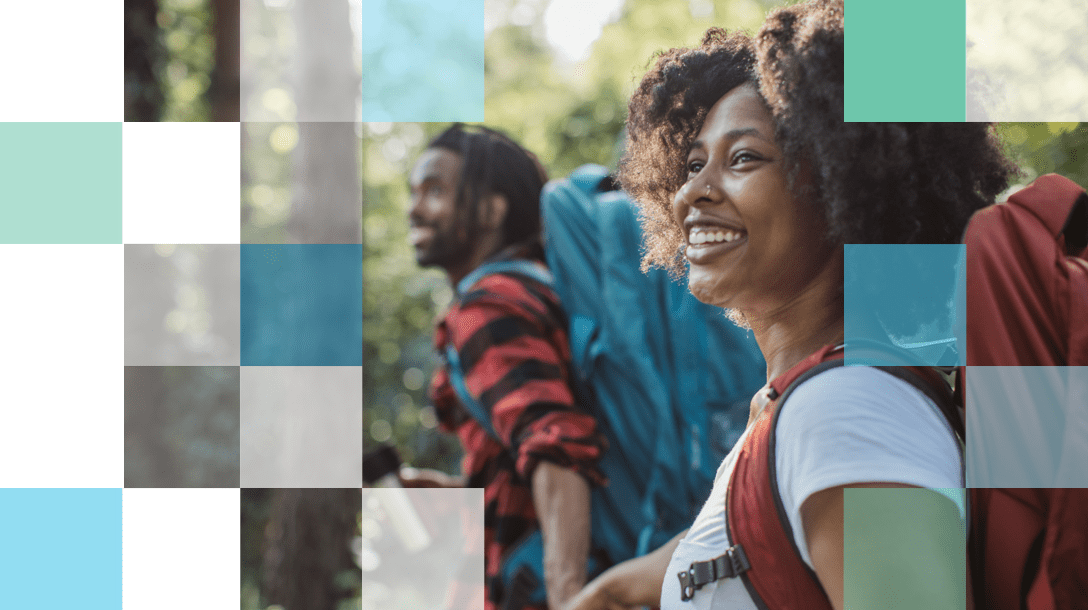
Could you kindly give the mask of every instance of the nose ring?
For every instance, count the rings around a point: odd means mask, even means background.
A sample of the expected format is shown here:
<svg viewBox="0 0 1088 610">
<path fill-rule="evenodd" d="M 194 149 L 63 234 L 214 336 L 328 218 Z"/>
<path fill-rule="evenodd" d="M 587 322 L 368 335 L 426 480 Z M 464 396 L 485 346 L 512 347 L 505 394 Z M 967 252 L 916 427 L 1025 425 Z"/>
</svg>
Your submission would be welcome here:
<svg viewBox="0 0 1088 610">
<path fill-rule="evenodd" d="M 709 184 L 708 184 L 706 188 L 706 196 L 708 197 L 710 196 L 711 188 Z"/>
</svg>

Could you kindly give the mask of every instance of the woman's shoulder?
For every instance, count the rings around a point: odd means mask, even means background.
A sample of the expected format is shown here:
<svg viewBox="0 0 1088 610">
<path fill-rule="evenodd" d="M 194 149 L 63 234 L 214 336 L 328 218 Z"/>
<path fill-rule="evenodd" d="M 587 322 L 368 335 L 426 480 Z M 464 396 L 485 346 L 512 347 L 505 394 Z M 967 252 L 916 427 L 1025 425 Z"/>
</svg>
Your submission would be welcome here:
<svg viewBox="0 0 1088 610">
<path fill-rule="evenodd" d="M 937 487 L 960 478 L 961 460 L 958 441 L 938 408 L 920 389 L 882 370 L 870 367 L 837 367 L 799 384 L 782 408 L 776 427 L 776 462 L 784 478 L 796 477 L 813 485 L 823 484 L 803 491 L 799 500 L 812 491 L 850 482 L 885 481 Z"/>
<path fill-rule="evenodd" d="M 915 406 L 928 406 L 933 404 L 923 391 L 903 379 L 875 367 L 859 366 L 842 366 L 829 369 L 798 384 L 791 393 L 788 401 L 791 411 L 802 409 L 816 409 L 829 416 L 842 415 L 842 409 L 859 409 L 865 411 L 871 409 L 886 411 L 888 406 L 897 405 L 904 407 Z M 836 406 L 835 411 L 828 411 L 827 406 Z"/>
<path fill-rule="evenodd" d="M 872 367 L 836 367 L 807 380 L 798 386 L 781 409 L 776 426 L 776 461 L 788 470 L 790 463 L 807 476 L 814 476 L 817 469 L 837 477 L 859 469 L 869 471 L 867 476 L 890 476 L 885 470 L 890 466 L 903 471 L 935 469 L 953 474 L 959 470 L 958 441 L 936 404 L 917 387 L 891 374 Z M 883 478 L 860 478 L 855 481 L 899 480 Z"/>
<path fill-rule="evenodd" d="M 854 483 L 887 482 L 930 488 L 953 488 L 963 486 L 962 456 L 958 441 L 937 407 L 923 392 L 906 381 L 873 367 L 836 367 L 807 380 L 796 387 L 779 416 L 776 428 L 775 462 L 778 491 L 793 528 L 795 542 L 802 551 L 802 557 L 811 565 L 801 525 L 800 508 L 807 498 L 821 490 Z"/>
</svg>

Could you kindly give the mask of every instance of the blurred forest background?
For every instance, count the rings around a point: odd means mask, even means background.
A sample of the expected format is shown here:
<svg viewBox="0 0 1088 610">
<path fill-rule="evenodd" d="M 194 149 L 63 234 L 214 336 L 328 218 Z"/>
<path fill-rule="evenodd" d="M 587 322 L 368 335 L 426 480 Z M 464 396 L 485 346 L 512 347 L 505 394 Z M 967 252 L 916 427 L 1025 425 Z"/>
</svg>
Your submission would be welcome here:
<svg viewBox="0 0 1088 610">
<path fill-rule="evenodd" d="M 241 227 L 243 243 L 361 243 L 360 148 L 361 59 L 359 33 L 362 16 L 359 0 L 127 0 L 125 28 L 125 121 L 243 121 Z"/>
<path fill-rule="evenodd" d="M 595 38 L 585 55 L 573 58 L 556 47 L 555 14 L 549 8 L 565 0 L 496 0 L 487 2 L 488 36 L 486 42 L 486 124 L 505 130 L 539 156 L 553 178 L 562 177 L 581 164 L 593 162 L 613 167 L 618 156 L 627 100 L 655 52 L 675 46 L 693 46 L 710 25 L 756 30 L 774 0 L 626 0 Z M 445 124 L 364 123 L 363 187 L 364 211 L 364 442 L 370 450 L 377 442 L 394 444 L 406 462 L 456 473 L 459 454 L 457 440 L 435 432 L 436 418 L 426 404 L 426 389 L 436 360 L 430 344 L 432 324 L 451 299 L 451 290 L 440 271 L 419 269 L 407 240 L 408 172 L 422 148 Z M 1042 173 L 1059 172 L 1088 187 L 1088 123 L 1025 123 L 999 125 L 999 134 L 1024 171 L 1021 187 Z M 566 27 L 584 29 L 586 24 L 567 19 Z"/>
<path fill-rule="evenodd" d="M 130 366 L 169 365 L 237 365 L 239 361 L 239 278 L 239 245 L 160 245 L 128 244 L 125 248 L 125 364 Z"/>
<path fill-rule="evenodd" d="M 242 58 L 241 81 L 242 113 L 241 243 L 361 243 L 361 204 L 360 185 L 361 131 L 357 121 L 360 98 L 361 61 L 358 36 L 361 19 L 360 0 L 242 0 Z"/>
<path fill-rule="evenodd" d="M 125 30 L 124 121 L 239 121 L 239 5 L 237 0 L 125 0 Z"/>
<path fill-rule="evenodd" d="M 482 38 L 478 23 L 481 2 L 421 4 L 420 0 L 370 0 L 364 9 L 362 0 L 125 0 L 125 121 L 234 121 L 259 122 L 300 121 L 340 122 L 482 118 Z"/>
<path fill-rule="evenodd" d="M 124 413 L 125 432 L 124 461 L 125 466 L 124 487 L 174 488 L 179 487 L 238 487 L 239 480 L 239 367 L 149 366 L 126 366 Z"/>
<path fill-rule="evenodd" d="M 456 489 L 376 489 L 363 489 L 361 529 L 360 562 L 364 575 L 361 604 L 363 610 L 435 610 L 447 608 L 475 610 L 476 606 L 463 599 L 473 586 L 482 584 L 484 563 L 481 556 L 483 545 L 483 490 L 478 488 Z"/>
<path fill-rule="evenodd" d="M 241 492 L 241 610 L 259 610 L 275 608 L 283 610 L 359 610 L 361 606 L 362 495 L 360 489 L 279 489 L 243 488 Z"/>
</svg>

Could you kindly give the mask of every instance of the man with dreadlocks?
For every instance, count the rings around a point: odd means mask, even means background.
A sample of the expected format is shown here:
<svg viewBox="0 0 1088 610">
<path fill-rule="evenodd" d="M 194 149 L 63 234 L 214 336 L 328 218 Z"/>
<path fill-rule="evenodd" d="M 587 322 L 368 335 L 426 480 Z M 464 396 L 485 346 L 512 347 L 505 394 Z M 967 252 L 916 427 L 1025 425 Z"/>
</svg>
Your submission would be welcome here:
<svg viewBox="0 0 1088 610">
<path fill-rule="evenodd" d="M 483 265 L 501 261 L 529 261 L 544 271 L 539 204 L 546 176 L 536 157 L 498 131 L 455 124 L 436 137 L 417 161 L 411 175 L 410 239 L 419 265 L 443 268 L 456 292 L 455 301 L 437 326 L 434 345 L 448 360 L 435 374 L 429 394 L 443 429 L 458 434 L 465 450 L 462 485 L 485 488 L 485 553 L 486 609 L 542 610 L 546 607 L 522 601 L 521 588 L 501 578 L 502 559 L 522 540 L 540 528 L 543 535 L 544 581 L 550 609 L 559 610 L 584 585 L 589 544 L 590 485 L 604 483 L 597 465 L 605 444 L 593 418 L 574 401 L 569 382 L 571 354 L 558 298 L 546 284 L 523 273 L 473 273 Z M 472 412 L 483 408 L 490 421 L 480 421 Z M 450 486 L 450 480 L 431 483 Z"/>
</svg>

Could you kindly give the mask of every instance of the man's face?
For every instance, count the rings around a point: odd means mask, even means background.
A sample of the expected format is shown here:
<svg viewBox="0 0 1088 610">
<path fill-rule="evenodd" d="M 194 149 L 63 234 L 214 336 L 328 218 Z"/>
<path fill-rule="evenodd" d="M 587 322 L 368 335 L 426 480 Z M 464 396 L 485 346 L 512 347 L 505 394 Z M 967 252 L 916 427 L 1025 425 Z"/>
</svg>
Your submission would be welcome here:
<svg viewBox="0 0 1088 610">
<path fill-rule="evenodd" d="M 428 148 L 418 159 L 410 175 L 411 205 L 409 213 L 410 227 L 409 240 L 415 249 L 417 263 L 421 266 L 438 266 L 448 270 L 464 265 L 472 251 L 465 235 L 465 231 L 456 208 L 457 193 L 462 165 L 461 155 L 443 148 Z"/>
</svg>

